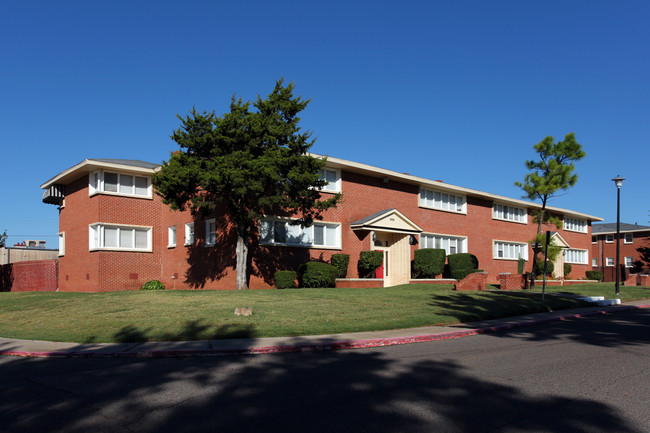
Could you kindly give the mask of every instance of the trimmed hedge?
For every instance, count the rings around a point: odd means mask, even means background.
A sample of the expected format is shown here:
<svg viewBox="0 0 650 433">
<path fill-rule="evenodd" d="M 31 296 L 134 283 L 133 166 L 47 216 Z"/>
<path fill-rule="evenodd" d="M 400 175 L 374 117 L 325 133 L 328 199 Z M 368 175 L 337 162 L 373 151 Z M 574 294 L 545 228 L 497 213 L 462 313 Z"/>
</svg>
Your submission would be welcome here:
<svg viewBox="0 0 650 433">
<path fill-rule="evenodd" d="M 327 263 L 321 262 L 308 262 L 299 266 L 300 285 L 301 287 L 310 288 L 320 288 L 335 287 L 335 283 L 337 275 L 337 269 L 333 266 Z"/>
<path fill-rule="evenodd" d="M 455 254 L 450 254 L 448 257 L 448 262 L 451 274 L 454 270 L 463 269 L 478 269 L 479 262 L 476 256 L 472 254 L 468 253 L 459 253 Z"/>
<path fill-rule="evenodd" d="M 332 266 L 334 266 L 337 270 L 337 278 L 345 278 L 347 272 L 350 259 L 350 254 L 337 253 L 332 255 L 330 262 Z"/>
<path fill-rule="evenodd" d="M 564 264 L 564 276 L 565 278 L 569 277 L 570 274 L 572 270 L 572 268 L 571 264 L 565 263 Z"/>
<path fill-rule="evenodd" d="M 414 278 L 435 278 L 435 276 L 443 273 L 446 259 L 446 253 L 444 249 L 426 248 L 415 250 L 414 255 L 413 266 Z"/>
<path fill-rule="evenodd" d="M 452 279 L 453 278 L 459 281 L 463 279 L 468 275 L 472 273 L 483 272 L 483 270 L 475 269 L 458 269 L 451 272 Z"/>
<path fill-rule="evenodd" d="M 157 280 L 150 280 L 145 283 L 139 290 L 165 290 L 165 286 L 164 285 L 161 281 Z"/>
<path fill-rule="evenodd" d="M 586 271 L 586 278 L 590 280 L 593 280 L 602 281 L 603 277 L 603 273 L 600 271 L 595 271 L 591 270 L 593 271 Z"/>
<path fill-rule="evenodd" d="M 536 263 L 535 275 L 538 276 L 542 276 L 544 272 L 544 262 L 543 257 L 539 257 Z M 553 275 L 554 271 L 554 263 L 550 261 L 546 261 L 546 275 L 548 276 Z"/>
<path fill-rule="evenodd" d="M 274 278 L 275 286 L 279 289 L 283 289 L 296 288 L 296 281 L 297 273 L 294 271 L 278 271 L 274 273 Z"/>
<path fill-rule="evenodd" d="M 373 272 L 381 266 L 383 262 L 383 251 L 361 251 L 358 266 L 359 277 L 372 278 L 373 276 Z"/>
</svg>

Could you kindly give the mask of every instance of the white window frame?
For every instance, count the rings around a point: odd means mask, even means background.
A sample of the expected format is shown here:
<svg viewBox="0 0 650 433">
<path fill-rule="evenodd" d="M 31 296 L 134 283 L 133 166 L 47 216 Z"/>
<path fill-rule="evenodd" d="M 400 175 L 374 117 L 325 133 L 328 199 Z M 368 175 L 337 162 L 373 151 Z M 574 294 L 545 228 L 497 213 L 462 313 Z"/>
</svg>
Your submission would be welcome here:
<svg viewBox="0 0 650 433">
<path fill-rule="evenodd" d="M 615 266 L 615 261 L 614 257 L 606 257 L 606 264 L 604 264 L 608 267 L 612 267 Z"/>
<path fill-rule="evenodd" d="M 588 259 L 589 253 L 588 255 L 588 250 L 580 249 L 565 249 L 563 253 L 564 255 L 564 259 L 565 263 L 585 265 L 589 263 Z"/>
<path fill-rule="evenodd" d="M 585 220 L 565 216 L 564 221 L 563 228 L 567 231 L 571 231 L 581 233 L 588 233 L 588 222 Z"/>
<path fill-rule="evenodd" d="M 528 260 L 528 250 L 529 246 L 528 243 L 517 242 L 501 240 L 493 240 L 493 259 L 500 260 L 518 260 L 521 256 L 524 260 Z M 500 251 L 502 254 L 501 258 L 499 255 Z"/>
<path fill-rule="evenodd" d="M 177 233 L 176 226 L 169 226 L 168 229 L 168 248 L 172 248 L 176 247 L 177 241 Z"/>
<path fill-rule="evenodd" d="M 153 197 L 151 176 L 144 175 L 139 173 L 132 173 L 108 170 L 101 169 L 89 173 L 89 196 L 100 194 L 123 196 L 127 197 L 152 199 Z M 106 191 L 106 184 L 105 180 L 106 174 L 112 174 L 117 175 L 116 191 Z M 139 193 L 136 184 L 136 178 L 145 179 L 147 184 L 145 193 Z M 121 189 L 126 188 L 126 178 L 130 176 L 132 181 L 131 188 L 131 192 L 120 191 Z"/>
<path fill-rule="evenodd" d="M 624 233 L 624 244 L 633 244 L 633 240 L 634 238 L 633 233 Z M 628 239 L 628 235 L 629 237 L 629 242 Z"/>
<path fill-rule="evenodd" d="M 505 204 L 499 203 L 493 203 L 492 212 L 492 218 L 498 220 L 523 224 L 528 224 L 528 213 L 526 208 L 517 207 Z"/>
<path fill-rule="evenodd" d="M 322 192 L 335 193 L 339 193 L 342 191 L 341 184 L 341 173 L 340 169 L 336 168 L 325 167 L 319 170 L 319 179 L 329 182 L 319 190 Z M 336 180 L 333 182 L 327 180 L 327 176 L 328 172 L 332 173 Z"/>
<path fill-rule="evenodd" d="M 624 257 L 624 263 L 626 268 L 630 268 L 633 267 L 634 259 L 634 257 Z"/>
<path fill-rule="evenodd" d="M 120 251 L 143 252 L 152 252 L 152 234 L 153 228 L 149 226 L 126 225 L 105 223 L 94 223 L 89 225 L 89 251 Z M 105 232 L 107 228 L 113 229 L 117 229 L 116 239 L 119 245 L 121 239 L 122 231 L 128 230 L 132 232 L 133 247 L 109 246 L 105 246 L 106 239 Z M 146 248 L 136 248 L 136 231 L 146 231 Z"/>
<path fill-rule="evenodd" d="M 195 240 L 194 223 L 186 223 L 185 226 L 185 232 L 184 245 L 187 246 L 195 244 Z"/>
<path fill-rule="evenodd" d="M 598 267 L 598 259 L 596 258 L 592 258 L 592 267 Z"/>
<path fill-rule="evenodd" d="M 216 243 L 216 218 L 213 218 L 205 220 L 205 246 L 214 246 Z M 212 226 L 214 226 L 214 230 L 212 230 Z"/>
<path fill-rule="evenodd" d="M 59 241 L 58 250 L 58 256 L 60 257 L 65 256 L 65 232 L 61 232 L 59 233 L 58 234 L 58 243 Z"/>
<path fill-rule="evenodd" d="M 467 203 L 466 196 L 462 195 L 459 195 L 445 191 L 421 187 L 418 198 L 419 207 L 455 213 L 463 214 L 467 214 Z"/>
<path fill-rule="evenodd" d="M 592 244 L 597 244 L 597 242 L 598 240 L 596 235 L 592 235 Z"/>
<path fill-rule="evenodd" d="M 613 243 L 615 239 L 615 238 L 614 234 L 606 234 L 605 237 L 605 242 L 608 243 Z"/>
<path fill-rule="evenodd" d="M 434 248 L 445 249 L 447 255 L 458 253 L 468 253 L 467 236 L 452 235 L 433 233 L 420 233 L 419 249 L 428 248 Z M 455 243 L 456 253 L 451 253 L 452 243 Z"/>
<path fill-rule="evenodd" d="M 340 223 L 320 221 L 316 221 L 309 227 L 302 227 L 290 224 L 295 219 L 279 217 L 268 217 L 260 220 L 260 244 L 272 246 L 283 246 L 322 249 L 341 249 L 342 242 L 341 227 Z M 277 242 L 275 235 L 276 225 L 284 225 L 285 235 L 288 239 L 283 242 Z M 317 244 L 315 230 L 322 228 L 323 244 Z M 304 238 L 305 241 L 289 242 L 289 235 L 292 231 L 295 239 Z M 328 245 L 327 240 L 334 236 L 334 242 Z M 271 240 L 266 240 L 266 233 L 270 233 Z"/>
</svg>

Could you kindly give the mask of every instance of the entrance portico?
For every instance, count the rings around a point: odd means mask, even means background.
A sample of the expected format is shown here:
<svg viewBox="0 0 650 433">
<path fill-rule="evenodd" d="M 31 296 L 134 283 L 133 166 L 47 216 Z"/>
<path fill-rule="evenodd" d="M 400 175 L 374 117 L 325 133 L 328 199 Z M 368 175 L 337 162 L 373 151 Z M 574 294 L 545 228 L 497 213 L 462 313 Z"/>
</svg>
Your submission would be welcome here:
<svg viewBox="0 0 650 433">
<path fill-rule="evenodd" d="M 393 208 L 378 212 L 351 224 L 351 228 L 356 231 L 369 231 L 371 235 L 371 250 L 383 251 L 384 255 L 383 270 L 384 287 L 408 283 L 411 276 L 411 237 L 421 233 L 422 229 L 397 210 Z"/>
</svg>

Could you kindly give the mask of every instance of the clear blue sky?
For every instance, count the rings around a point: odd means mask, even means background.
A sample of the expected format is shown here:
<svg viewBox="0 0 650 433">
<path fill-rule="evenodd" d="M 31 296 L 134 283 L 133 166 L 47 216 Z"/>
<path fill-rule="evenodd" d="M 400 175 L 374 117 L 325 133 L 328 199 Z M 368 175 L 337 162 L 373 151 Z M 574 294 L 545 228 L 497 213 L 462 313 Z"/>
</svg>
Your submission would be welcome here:
<svg viewBox="0 0 650 433">
<path fill-rule="evenodd" d="M 588 156 L 577 164 L 578 185 L 549 204 L 599 216 L 612 223 L 616 218 L 616 189 L 611 179 L 619 174 L 626 178 L 622 191 L 621 221 L 648 225 L 650 172 L 650 2 L 646 1 L 332 1 L 61 1 L 0 2 L 0 142 L 2 149 L 0 177 L 0 231 L 8 230 L 10 245 L 25 239 L 43 239 L 55 248 L 58 219 L 57 207 L 41 203 L 41 183 L 86 158 L 122 158 L 161 162 L 178 146 L 168 137 L 180 124 L 176 116 L 192 109 L 226 112 L 233 92 L 245 99 L 268 94 L 279 77 L 295 83 L 297 93 L 313 100 L 302 116 L 302 126 L 313 131 L 318 140 L 312 151 L 519 199 L 523 192 L 512 184 L 525 176 L 524 161 L 535 157 L 532 146 L 549 134 L 559 139 L 574 131 Z"/>
</svg>

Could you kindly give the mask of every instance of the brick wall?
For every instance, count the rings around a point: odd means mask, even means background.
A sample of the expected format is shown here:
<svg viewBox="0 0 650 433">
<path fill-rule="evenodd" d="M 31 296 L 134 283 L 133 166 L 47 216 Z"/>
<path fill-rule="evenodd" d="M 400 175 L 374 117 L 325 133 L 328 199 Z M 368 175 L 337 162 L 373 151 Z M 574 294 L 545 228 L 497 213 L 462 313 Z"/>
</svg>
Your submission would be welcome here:
<svg viewBox="0 0 650 433">
<path fill-rule="evenodd" d="M 454 285 L 454 289 L 458 291 L 479 290 L 487 290 L 487 284 L 488 274 L 484 272 L 476 272 L 468 275 Z"/>
<path fill-rule="evenodd" d="M 58 265 L 57 260 L 39 260 L 37 261 L 27 261 L 4 265 L 0 266 L 0 291 L 56 291 L 58 287 L 57 281 L 58 273 Z"/>
<path fill-rule="evenodd" d="M 593 270 L 598 270 L 603 272 L 603 281 L 615 281 L 616 266 L 606 266 L 606 259 L 611 258 L 615 264 L 616 250 L 616 234 L 614 234 L 614 241 L 607 243 L 605 234 L 599 234 L 594 236 L 596 240 L 591 246 L 591 257 L 597 259 L 597 266 L 593 266 Z M 625 267 L 625 257 L 632 257 L 634 261 L 640 260 L 640 253 L 635 250 L 640 247 L 650 247 L 650 232 L 646 231 L 632 232 L 633 237 L 631 243 L 625 243 L 625 233 L 621 233 L 620 244 L 620 263 L 622 267 L 620 275 L 624 275 L 620 279 L 624 279 L 628 276 Z"/>
</svg>

